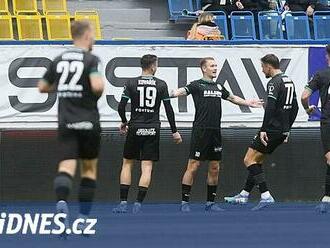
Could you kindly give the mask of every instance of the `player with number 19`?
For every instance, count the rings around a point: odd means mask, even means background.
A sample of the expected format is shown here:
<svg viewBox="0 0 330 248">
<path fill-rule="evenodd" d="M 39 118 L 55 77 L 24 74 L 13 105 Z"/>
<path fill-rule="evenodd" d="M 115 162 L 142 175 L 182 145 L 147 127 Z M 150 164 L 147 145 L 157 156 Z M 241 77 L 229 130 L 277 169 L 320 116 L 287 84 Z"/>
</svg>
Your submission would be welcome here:
<svg viewBox="0 0 330 248">
<path fill-rule="evenodd" d="M 127 134 L 124 150 L 122 168 L 120 178 L 120 204 L 112 210 L 116 213 L 123 213 L 127 212 L 127 202 L 128 194 L 131 183 L 131 171 L 135 160 L 141 161 L 141 175 L 139 183 L 139 189 L 136 201 L 133 208 L 133 214 L 141 211 L 141 205 L 146 195 L 151 179 L 152 168 L 154 162 L 159 160 L 160 121 L 159 117 L 161 102 L 163 102 L 175 143 L 181 143 L 181 137 L 176 128 L 174 112 L 170 102 L 167 84 L 163 80 L 159 79 L 154 76 L 156 72 L 158 64 L 158 58 L 154 55 L 144 55 L 141 59 L 142 76 L 130 79 L 126 84 L 121 100 L 118 107 L 118 111 L 122 121 L 120 128 L 121 133 Z M 129 123 L 126 118 L 125 108 L 129 100 L 131 101 L 131 117 Z"/>
<path fill-rule="evenodd" d="M 268 190 L 262 166 L 266 154 L 270 154 L 281 144 L 288 141 L 289 133 L 297 115 L 298 111 L 298 106 L 294 84 L 291 79 L 284 74 L 280 69 L 280 63 L 278 58 L 272 54 L 268 54 L 261 59 L 263 73 L 265 74 L 266 78 L 272 78 L 267 85 L 267 102 L 262 127 L 253 140 L 244 158 L 244 163 L 249 172 L 244 189 L 238 194 L 232 197 L 225 197 L 226 201 L 233 204 L 243 204 L 247 203 L 249 195 L 255 185 L 257 185 L 261 194 L 261 199 L 258 205 L 251 210 L 260 210 L 274 203 L 274 199 Z"/>
</svg>

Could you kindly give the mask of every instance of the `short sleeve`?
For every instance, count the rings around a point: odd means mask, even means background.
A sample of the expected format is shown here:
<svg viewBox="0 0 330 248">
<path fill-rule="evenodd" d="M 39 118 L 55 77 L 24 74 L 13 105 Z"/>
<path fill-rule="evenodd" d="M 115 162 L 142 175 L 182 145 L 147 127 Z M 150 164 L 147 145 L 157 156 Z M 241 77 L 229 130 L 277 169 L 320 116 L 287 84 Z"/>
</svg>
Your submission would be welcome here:
<svg viewBox="0 0 330 248">
<path fill-rule="evenodd" d="M 198 86 L 194 83 L 191 83 L 187 85 L 183 88 L 186 90 L 188 96 L 190 94 L 195 94 L 198 90 Z"/>
<path fill-rule="evenodd" d="M 130 91 L 129 82 L 127 82 L 124 87 L 124 92 L 123 90 L 122 97 L 125 98 L 130 99 L 131 97 Z"/>
<path fill-rule="evenodd" d="M 275 82 L 270 81 L 267 86 L 267 96 L 268 98 L 272 98 L 276 100 L 277 100 L 280 90 L 280 84 L 279 84 Z"/>
<path fill-rule="evenodd" d="M 53 85 L 55 81 L 56 76 L 56 72 L 54 66 L 55 68 L 55 64 L 52 60 L 52 62 L 50 62 L 44 75 L 42 79 L 44 80 L 42 81 L 44 81 L 50 85 Z"/>
<path fill-rule="evenodd" d="M 316 73 L 305 88 L 311 91 L 312 92 L 319 90 L 321 88 L 320 85 L 320 77 L 319 73 Z"/>
<path fill-rule="evenodd" d="M 222 85 L 221 84 L 221 89 L 220 89 L 222 93 L 222 99 L 227 100 L 230 95 L 230 92 Z M 218 88 L 220 88 L 220 85 L 218 85 Z"/>
<path fill-rule="evenodd" d="M 101 62 L 98 57 L 94 56 L 93 55 L 89 70 L 89 74 L 90 76 L 93 75 L 99 76 L 103 75 L 101 73 Z"/>
<path fill-rule="evenodd" d="M 161 96 L 161 100 L 166 101 L 170 100 L 169 92 L 168 91 L 168 87 L 166 83 L 165 82 L 163 88 L 162 86 Z"/>
</svg>

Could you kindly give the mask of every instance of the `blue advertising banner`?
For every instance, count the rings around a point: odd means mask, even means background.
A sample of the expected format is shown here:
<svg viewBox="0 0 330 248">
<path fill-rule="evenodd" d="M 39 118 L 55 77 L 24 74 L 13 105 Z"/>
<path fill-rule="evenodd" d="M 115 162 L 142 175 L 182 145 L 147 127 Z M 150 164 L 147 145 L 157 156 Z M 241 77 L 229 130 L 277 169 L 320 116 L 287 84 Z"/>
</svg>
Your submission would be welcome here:
<svg viewBox="0 0 330 248">
<path fill-rule="evenodd" d="M 311 47 L 309 50 L 309 67 L 308 71 L 309 75 L 309 78 L 312 78 L 318 70 L 320 70 L 326 67 L 327 65 L 325 57 L 325 49 L 322 47 Z M 321 117 L 321 111 L 319 106 L 319 91 L 315 91 L 310 98 L 310 105 L 313 105 L 318 106 L 317 110 L 309 117 L 309 121 L 320 121 Z"/>
</svg>

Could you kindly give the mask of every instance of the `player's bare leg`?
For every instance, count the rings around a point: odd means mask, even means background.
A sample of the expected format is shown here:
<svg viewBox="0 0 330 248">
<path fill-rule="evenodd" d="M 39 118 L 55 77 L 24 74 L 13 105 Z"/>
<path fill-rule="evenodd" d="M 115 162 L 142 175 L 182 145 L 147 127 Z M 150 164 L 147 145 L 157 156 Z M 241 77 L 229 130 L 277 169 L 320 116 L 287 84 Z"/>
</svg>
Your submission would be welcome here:
<svg viewBox="0 0 330 248">
<path fill-rule="evenodd" d="M 153 163 L 153 162 L 149 160 L 147 161 L 141 161 L 141 174 L 138 187 L 138 193 L 136 201 L 134 204 L 133 209 L 133 213 L 137 213 L 141 211 L 141 205 L 147 193 L 151 180 Z"/>
<path fill-rule="evenodd" d="M 127 201 L 129 190 L 131 183 L 131 172 L 134 164 L 134 160 L 130 159 L 127 159 L 123 158 L 123 162 L 120 177 L 120 202 L 118 206 L 113 209 L 114 214 L 115 213 L 126 213 L 128 210 Z"/>
<path fill-rule="evenodd" d="M 186 171 L 185 172 L 182 181 L 182 198 L 181 211 L 184 212 L 189 212 L 190 210 L 190 208 L 188 204 L 189 202 L 190 194 L 192 185 L 197 171 L 200 165 L 200 161 L 192 159 L 189 159 Z"/>
<path fill-rule="evenodd" d="M 321 200 L 321 203 L 317 206 L 317 210 L 321 213 L 325 213 L 327 212 L 330 205 L 330 152 L 329 152 L 325 154 L 327 170 L 326 172 L 325 187 L 325 194 Z"/>
<path fill-rule="evenodd" d="M 216 193 L 218 184 L 220 167 L 220 161 L 211 161 L 210 160 L 208 169 L 207 186 L 207 200 L 205 210 L 208 211 L 223 211 L 223 209 L 218 206 L 215 202 Z"/>
<path fill-rule="evenodd" d="M 69 225 L 69 211 L 67 203 L 67 199 L 69 195 L 72 188 L 72 184 L 73 178 L 75 174 L 77 165 L 77 161 L 72 159 L 69 160 L 64 160 L 59 163 L 58 172 L 58 173 L 54 181 L 54 187 L 57 199 L 56 209 L 57 213 L 62 213 L 66 214 L 67 217 L 64 219 L 62 221 L 68 229 Z M 64 239 L 66 237 L 66 233 L 64 231 L 63 235 Z"/>
</svg>

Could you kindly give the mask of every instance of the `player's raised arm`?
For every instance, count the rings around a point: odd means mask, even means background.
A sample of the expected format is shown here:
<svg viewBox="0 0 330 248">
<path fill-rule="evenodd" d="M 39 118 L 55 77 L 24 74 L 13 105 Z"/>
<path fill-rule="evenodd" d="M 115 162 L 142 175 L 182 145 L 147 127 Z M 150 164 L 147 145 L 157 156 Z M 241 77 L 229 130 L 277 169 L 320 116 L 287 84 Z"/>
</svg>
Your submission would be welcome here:
<svg viewBox="0 0 330 248">
<path fill-rule="evenodd" d="M 234 104 L 238 105 L 247 106 L 253 108 L 260 108 L 262 107 L 264 103 L 263 99 L 244 99 L 238 96 L 234 95 L 229 95 L 229 97 L 225 100 L 227 100 L 233 103 Z"/>
<path fill-rule="evenodd" d="M 187 89 L 186 91 L 186 87 L 181 87 L 183 88 L 179 88 L 175 90 L 173 90 L 171 91 L 169 96 L 171 97 L 169 98 L 175 98 L 181 96 L 187 96 L 188 94 Z"/>
</svg>

